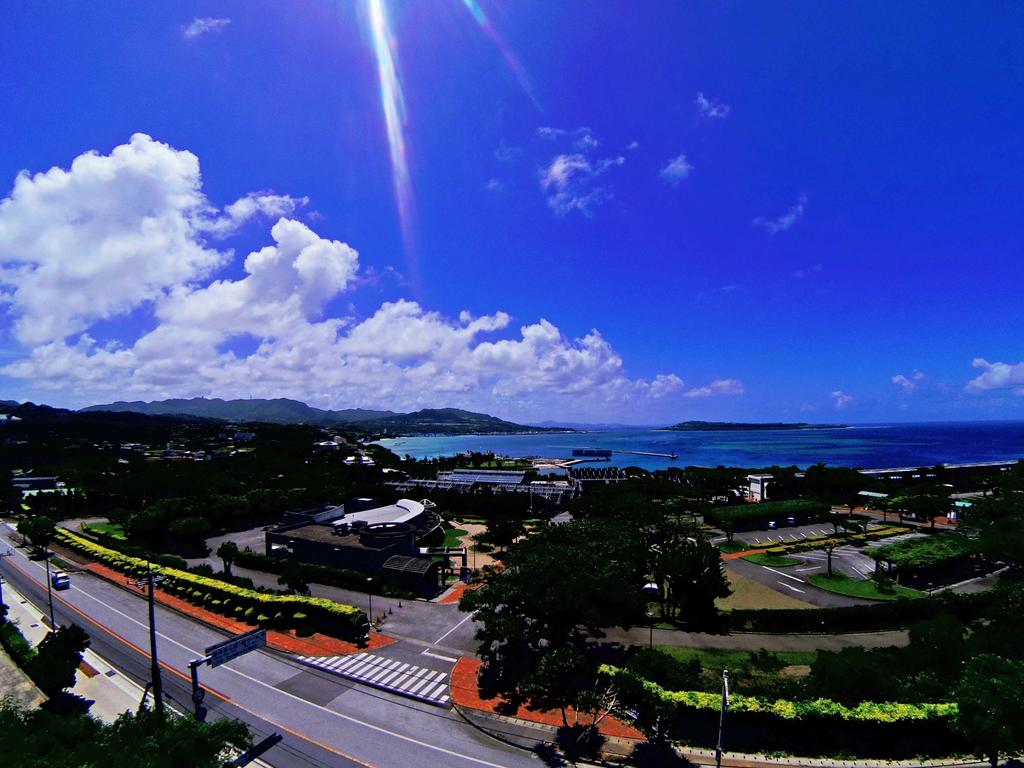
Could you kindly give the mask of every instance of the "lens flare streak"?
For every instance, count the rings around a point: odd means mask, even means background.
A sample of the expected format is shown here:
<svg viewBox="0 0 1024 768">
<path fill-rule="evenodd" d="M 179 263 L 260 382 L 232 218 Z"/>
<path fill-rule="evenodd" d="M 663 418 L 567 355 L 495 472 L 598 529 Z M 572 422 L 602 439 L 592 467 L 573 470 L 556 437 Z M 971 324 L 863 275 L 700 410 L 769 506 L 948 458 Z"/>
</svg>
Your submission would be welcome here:
<svg viewBox="0 0 1024 768">
<path fill-rule="evenodd" d="M 499 49 L 523 90 L 533 103 L 537 109 L 543 111 L 540 104 L 534 94 L 531 81 L 525 69 L 520 62 L 518 58 L 487 17 L 478 0 L 461 0 L 477 23 Z"/>
<path fill-rule="evenodd" d="M 404 100 L 396 62 L 397 58 L 395 41 L 391 29 L 384 0 L 368 0 L 370 34 L 377 65 L 381 102 L 384 115 L 392 169 L 394 194 L 404 241 L 407 251 L 411 251 L 412 207 L 413 202 L 404 131 L 406 118 Z"/>
</svg>

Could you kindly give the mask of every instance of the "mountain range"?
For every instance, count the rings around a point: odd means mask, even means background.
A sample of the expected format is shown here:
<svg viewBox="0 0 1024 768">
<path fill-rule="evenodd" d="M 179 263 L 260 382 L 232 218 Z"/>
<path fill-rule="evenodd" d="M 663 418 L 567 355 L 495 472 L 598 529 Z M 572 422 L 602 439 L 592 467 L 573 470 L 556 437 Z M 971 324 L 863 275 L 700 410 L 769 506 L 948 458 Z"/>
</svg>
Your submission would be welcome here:
<svg viewBox="0 0 1024 768">
<path fill-rule="evenodd" d="M 451 408 L 426 409 L 409 413 L 400 413 L 388 410 L 351 409 L 333 410 L 318 409 L 299 401 L 284 398 L 223 400 L 218 398 L 193 398 L 155 401 L 120 401 L 89 406 L 80 410 L 87 412 L 101 411 L 130 412 L 152 415 L 180 415 L 243 422 L 302 423 L 342 427 L 356 431 L 402 435 L 427 434 L 487 434 L 543 432 L 551 429 L 515 424 L 489 415 Z"/>
</svg>

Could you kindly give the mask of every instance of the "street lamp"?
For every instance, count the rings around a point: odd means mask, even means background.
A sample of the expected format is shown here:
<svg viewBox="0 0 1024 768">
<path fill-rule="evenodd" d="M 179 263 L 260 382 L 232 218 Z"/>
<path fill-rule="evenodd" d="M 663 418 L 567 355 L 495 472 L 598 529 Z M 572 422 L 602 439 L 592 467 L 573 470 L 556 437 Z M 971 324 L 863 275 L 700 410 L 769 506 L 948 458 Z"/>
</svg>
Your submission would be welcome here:
<svg viewBox="0 0 1024 768">
<path fill-rule="evenodd" d="M 716 761 L 716 768 L 721 768 L 722 754 L 722 742 L 724 726 L 724 717 L 729 704 L 728 671 L 723 669 L 723 678 L 722 697 L 717 742 L 715 751 Z"/>
<path fill-rule="evenodd" d="M 373 628 L 372 594 L 372 577 L 367 577 L 367 589 L 369 605 L 369 609 L 368 610 L 369 616 L 368 616 L 371 629 Z"/>
<path fill-rule="evenodd" d="M 650 633 L 649 638 L 649 647 L 653 649 L 653 638 L 654 620 L 655 616 L 654 612 L 649 610 L 647 613 L 647 616 L 649 620 L 649 629 Z"/>
<path fill-rule="evenodd" d="M 3 582 L 4 580 L 2 575 L 0 575 L 0 606 L 4 605 L 3 594 Z M 14 551 L 9 549 L 6 553 L 0 553 L 0 563 L 2 563 L 2 559 L 6 557 L 10 557 L 14 556 Z"/>
<path fill-rule="evenodd" d="M 46 573 L 47 589 L 48 603 L 50 618 L 50 625 L 52 630 L 56 629 L 52 596 L 52 583 L 50 571 L 50 561 L 49 559 L 52 554 L 44 545 L 43 554 L 46 565 Z"/>
<path fill-rule="evenodd" d="M 148 572 L 145 579 L 132 582 L 138 588 L 148 588 L 148 610 L 151 657 L 151 679 L 156 711 L 161 719 L 164 715 L 162 680 L 157 653 L 157 635 L 155 625 L 155 598 L 154 591 L 155 585 L 162 581 L 162 577 L 154 575 L 151 562 L 147 561 Z"/>
</svg>

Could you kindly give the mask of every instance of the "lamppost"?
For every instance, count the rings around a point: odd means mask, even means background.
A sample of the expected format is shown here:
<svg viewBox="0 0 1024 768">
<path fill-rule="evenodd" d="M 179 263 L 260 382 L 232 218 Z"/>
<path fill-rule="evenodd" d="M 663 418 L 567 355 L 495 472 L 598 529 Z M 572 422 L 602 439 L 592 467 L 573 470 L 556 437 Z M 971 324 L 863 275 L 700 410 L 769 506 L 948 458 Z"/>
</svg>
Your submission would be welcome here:
<svg viewBox="0 0 1024 768">
<path fill-rule="evenodd" d="M 729 702 L 728 677 L 728 671 L 723 669 L 723 680 L 722 697 L 717 741 L 715 753 L 716 757 L 716 768 L 721 768 L 722 752 L 723 754 L 722 744 L 724 725 L 724 718 Z"/>
<path fill-rule="evenodd" d="M 654 620 L 655 616 L 654 612 L 649 610 L 647 613 L 647 616 L 649 620 L 649 647 L 653 649 L 653 638 Z"/>
<path fill-rule="evenodd" d="M 0 575 L 0 605 L 4 605 L 3 594 L 3 577 L 4 576 Z M 4 553 L 0 553 L 0 563 L 2 563 L 2 559 L 6 557 L 12 557 L 14 554 L 13 550 L 9 550 Z"/>
<path fill-rule="evenodd" d="M 369 604 L 369 608 L 368 610 L 369 616 L 368 616 L 371 629 L 373 628 L 372 594 L 372 577 L 368 577 L 366 581 L 367 581 L 367 591 Z"/>
<path fill-rule="evenodd" d="M 47 593 L 50 618 L 50 625 L 52 630 L 56 629 L 52 596 L 52 583 L 50 571 L 50 561 L 49 559 L 52 554 L 44 545 L 43 552 L 46 568 Z"/>
<path fill-rule="evenodd" d="M 148 572 L 145 579 L 133 582 L 136 587 L 145 587 L 147 591 L 148 612 L 151 653 L 151 676 L 155 705 L 155 710 L 162 719 L 164 713 L 164 707 L 162 691 L 162 682 L 157 653 L 157 637 L 155 625 L 155 603 L 154 588 L 156 584 L 163 580 L 160 576 L 154 577 L 151 562 L 147 561 Z"/>
</svg>

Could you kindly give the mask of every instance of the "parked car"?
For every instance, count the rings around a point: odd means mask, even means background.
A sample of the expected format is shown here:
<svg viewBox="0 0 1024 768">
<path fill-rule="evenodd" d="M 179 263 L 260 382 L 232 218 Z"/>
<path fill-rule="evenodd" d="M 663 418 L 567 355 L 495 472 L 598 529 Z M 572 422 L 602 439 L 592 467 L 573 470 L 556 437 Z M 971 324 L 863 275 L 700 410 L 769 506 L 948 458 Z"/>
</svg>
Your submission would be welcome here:
<svg viewBox="0 0 1024 768">
<path fill-rule="evenodd" d="M 70 576 L 66 573 L 62 571 L 56 571 L 51 576 L 51 583 L 53 588 L 57 590 L 64 590 L 70 588 Z"/>
</svg>

